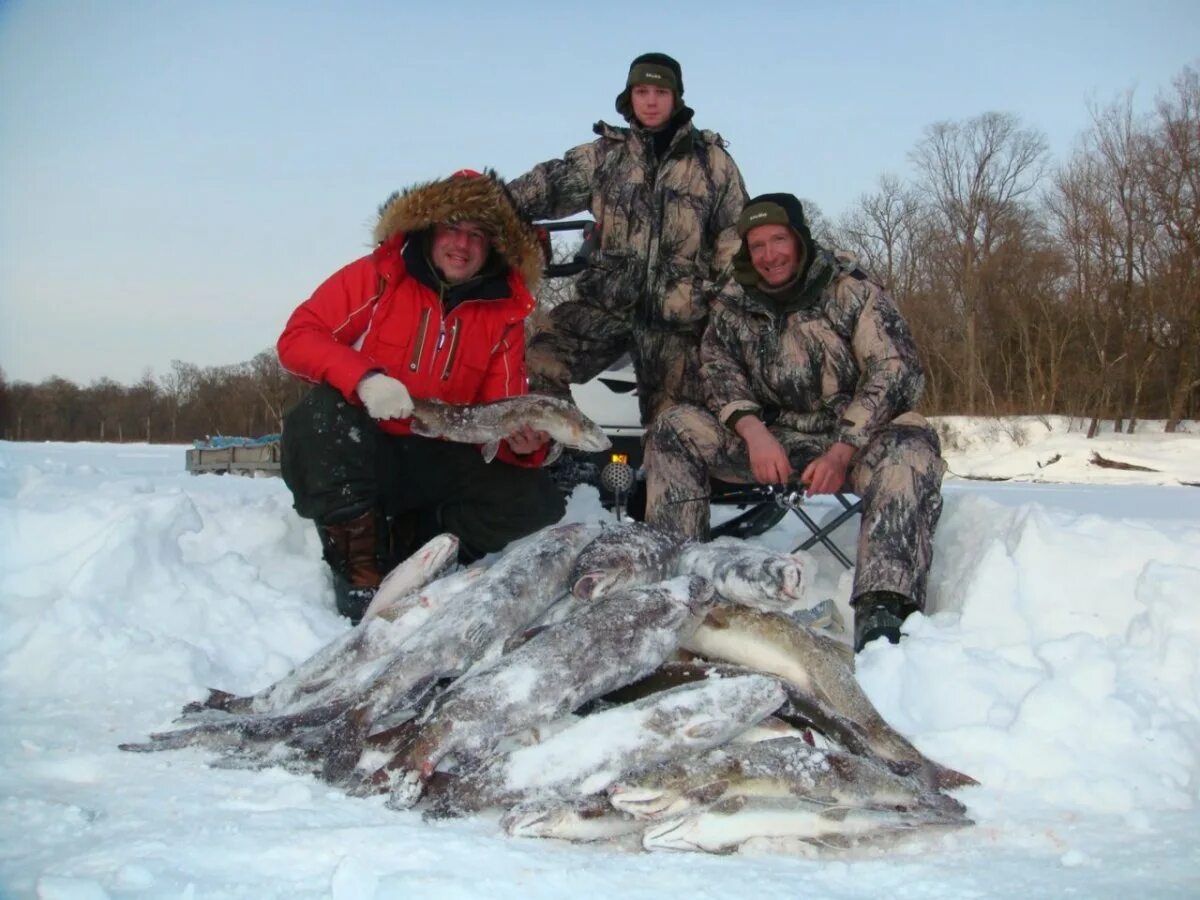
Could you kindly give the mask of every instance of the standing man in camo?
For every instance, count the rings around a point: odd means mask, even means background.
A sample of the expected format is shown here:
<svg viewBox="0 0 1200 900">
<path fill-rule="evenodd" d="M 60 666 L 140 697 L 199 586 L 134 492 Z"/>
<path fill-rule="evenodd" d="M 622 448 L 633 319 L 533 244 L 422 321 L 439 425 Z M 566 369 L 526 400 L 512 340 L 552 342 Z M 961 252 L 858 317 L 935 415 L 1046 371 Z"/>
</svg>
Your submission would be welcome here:
<svg viewBox="0 0 1200 900">
<path fill-rule="evenodd" d="M 739 218 L 738 233 L 744 240 L 733 264 L 740 289 L 715 302 L 701 348 L 705 408 L 685 404 L 667 411 L 655 422 L 646 439 L 647 522 L 694 539 L 706 539 L 709 528 L 709 477 L 777 485 L 800 481 L 811 495 L 849 489 L 864 499 L 851 604 L 855 610 L 855 649 L 880 636 L 897 643 L 904 618 L 923 609 L 933 536 L 942 506 L 940 487 L 945 467 L 937 434 L 914 409 L 924 382 L 911 332 L 890 296 L 844 255 L 831 253 L 813 240 L 799 200 L 791 194 L 765 194 L 750 200 Z"/>
<path fill-rule="evenodd" d="M 692 125 L 693 110 L 683 103 L 684 86 L 679 62 L 662 53 L 646 53 L 634 59 L 615 107 L 630 125 L 622 129 L 599 121 L 594 127 L 597 139 L 570 150 L 561 158 L 542 163 L 507 185 L 520 209 L 530 219 L 556 219 L 590 210 L 600 229 L 599 245 L 577 284 L 574 298 L 551 311 L 543 327 L 530 340 L 527 356 L 531 389 L 566 395 L 569 384 L 587 382 L 628 351 L 637 375 L 641 420 L 647 425 L 664 409 L 681 400 L 700 402 L 698 349 L 711 302 L 729 282 L 730 266 L 738 245 L 736 223 L 746 197 L 742 176 L 719 135 Z"/>
</svg>

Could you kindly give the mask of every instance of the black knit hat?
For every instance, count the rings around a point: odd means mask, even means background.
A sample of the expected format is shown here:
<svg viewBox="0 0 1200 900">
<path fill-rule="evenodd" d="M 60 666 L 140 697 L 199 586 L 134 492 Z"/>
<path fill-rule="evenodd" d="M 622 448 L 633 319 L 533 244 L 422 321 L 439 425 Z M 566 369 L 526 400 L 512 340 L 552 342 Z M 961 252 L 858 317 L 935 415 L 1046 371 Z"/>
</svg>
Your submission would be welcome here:
<svg viewBox="0 0 1200 900">
<path fill-rule="evenodd" d="M 616 110 L 628 121 L 633 121 L 634 115 L 630 98 L 632 86 L 642 84 L 649 84 L 670 89 L 674 94 L 674 108 L 677 112 L 682 106 L 682 98 L 684 89 L 680 64 L 674 58 L 662 53 L 653 52 L 643 54 L 634 59 L 630 66 L 625 88 L 617 97 L 615 102 Z"/>
<path fill-rule="evenodd" d="M 801 201 L 791 193 L 769 193 L 759 195 L 749 200 L 744 207 L 737 224 L 737 231 L 742 240 L 733 262 L 736 280 L 744 284 L 756 284 L 758 277 L 750 260 L 747 243 L 745 239 L 747 232 L 760 225 L 773 224 L 787 225 L 795 234 L 800 244 L 801 254 L 801 277 L 814 258 L 814 244 L 810 229 L 805 218 Z"/>
</svg>

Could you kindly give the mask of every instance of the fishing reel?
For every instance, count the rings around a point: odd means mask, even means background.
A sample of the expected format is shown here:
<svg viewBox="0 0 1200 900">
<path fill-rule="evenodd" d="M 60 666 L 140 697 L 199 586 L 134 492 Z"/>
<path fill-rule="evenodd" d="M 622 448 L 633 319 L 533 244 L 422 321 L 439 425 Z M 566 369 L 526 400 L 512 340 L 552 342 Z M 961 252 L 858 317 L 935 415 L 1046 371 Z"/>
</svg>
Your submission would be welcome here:
<svg viewBox="0 0 1200 900">
<path fill-rule="evenodd" d="M 786 509 L 794 509 L 805 499 L 805 489 L 803 485 L 789 483 L 787 484 L 772 484 L 766 486 L 766 492 L 774 501 L 777 505 Z"/>
</svg>

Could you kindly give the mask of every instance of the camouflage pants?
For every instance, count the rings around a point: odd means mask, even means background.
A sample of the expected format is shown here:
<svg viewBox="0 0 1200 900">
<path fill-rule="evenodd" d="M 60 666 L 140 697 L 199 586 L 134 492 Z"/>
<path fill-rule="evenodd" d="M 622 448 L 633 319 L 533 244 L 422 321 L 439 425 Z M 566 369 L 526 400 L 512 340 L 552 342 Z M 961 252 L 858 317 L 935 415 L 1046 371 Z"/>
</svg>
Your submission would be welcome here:
<svg viewBox="0 0 1200 900">
<path fill-rule="evenodd" d="M 913 599 L 923 608 L 934 533 L 942 508 L 940 487 L 945 468 L 937 435 L 920 416 L 910 412 L 895 419 L 855 454 L 848 471 L 847 488 L 864 500 L 852 596 L 879 590 L 893 591 Z M 709 533 L 711 477 L 736 483 L 754 483 L 745 443 L 704 409 L 683 405 L 665 411 L 648 432 L 645 459 L 647 494 L 646 522 L 693 539 L 706 539 Z M 808 434 L 773 426 L 770 430 L 786 450 L 797 476 L 805 466 L 832 446 L 833 436 Z"/>
<path fill-rule="evenodd" d="M 579 384 L 589 381 L 626 353 L 631 356 L 637 380 L 640 416 L 643 424 L 651 423 L 662 410 L 681 402 L 698 402 L 702 399 L 694 387 L 701 384 L 699 373 L 699 350 L 701 323 L 657 326 L 630 323 L 635 317 L 631 309 L 612 310 L 598 300 L 580 298 L 563 303 L 551 310 L 528 341 L 526 358 L 531 390 L 566 396 L 572 383 Z"/>
</svg>

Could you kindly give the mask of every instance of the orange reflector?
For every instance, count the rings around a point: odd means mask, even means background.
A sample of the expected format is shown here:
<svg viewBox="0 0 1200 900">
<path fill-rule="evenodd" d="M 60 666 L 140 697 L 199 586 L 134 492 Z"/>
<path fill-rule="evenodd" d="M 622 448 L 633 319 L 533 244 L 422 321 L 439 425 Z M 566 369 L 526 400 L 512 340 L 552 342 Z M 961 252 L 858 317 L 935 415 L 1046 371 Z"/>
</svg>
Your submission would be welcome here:
<svg viewBox="0 0 1200 900">
<path fill-rule="evenodd" d="M 612 453 L 610 456 L 610 462 L 620 464 L 628 464 L 629 458 L 627 454 L 621 453 Z"/>
</svg>

